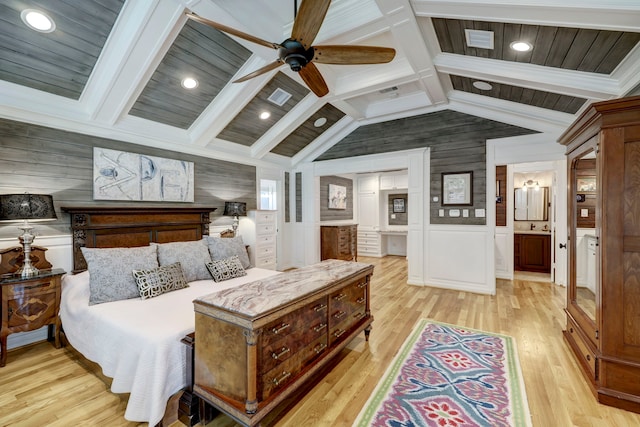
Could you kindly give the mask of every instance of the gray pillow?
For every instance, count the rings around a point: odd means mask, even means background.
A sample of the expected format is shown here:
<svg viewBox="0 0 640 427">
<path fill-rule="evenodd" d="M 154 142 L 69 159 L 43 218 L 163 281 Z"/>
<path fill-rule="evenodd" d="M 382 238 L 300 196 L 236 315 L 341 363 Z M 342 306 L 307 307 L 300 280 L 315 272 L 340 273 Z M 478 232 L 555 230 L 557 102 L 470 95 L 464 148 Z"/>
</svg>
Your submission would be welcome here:
<svg viewBox="0 0 640 427">
<path fill-rule="evenodd" d="M 84 257 L 87 262 L 88 269 L 90 276 L 90 296 L 89 305 L 140 297 L 136 283 L 132 274 L 132 270 L 152 269 L 158 267 L 156 246 L 146 246 L 144 247 L 122 248 L 81 248 Z"/>
<path fill-rule="evenodd" d="M 206 239 L 212 259 L 217 260 L 226 259 L 236 255 L 240 261 L 244 269 L 250 268 L 251 265 L 247 251 L 241 236 L 236 236 L 232 238 L 225 238 L 209 236 L 206 236 Z"/>
<path fill-rule="evenodd" d="M 219 282 L 238 277 L 246 276 L 247 274 L 237 256 L 235 255 L 229 258 L 220 260 L 214 260 L 206 264 L 209 271 L 215 282 Z"/>
<path fill-rule="evenodd" d="M 158 267 L 154 269 L 142 270 L 133 270 L 133 275 L 139 290 L 139 294 L 142 299 L 152 298 L 171 291 L 188 287 L 182 271 L 180 263 L 174 263 L 174 264 Z"/>
<path fill-rule="evenodd" d="M 159 244 L 153 243 L 150 244 L 158 247 L 158 261 L 161 266 L 173 264 L 179 262 L 181 265 L 184 276 L 187 282 L 198 280 L 210 279 L 210 275 L 205 264 L 211 261 L 211 257 L 206 244 L 203 239 L 198 241 L 176 242 Z"/>
</svg>

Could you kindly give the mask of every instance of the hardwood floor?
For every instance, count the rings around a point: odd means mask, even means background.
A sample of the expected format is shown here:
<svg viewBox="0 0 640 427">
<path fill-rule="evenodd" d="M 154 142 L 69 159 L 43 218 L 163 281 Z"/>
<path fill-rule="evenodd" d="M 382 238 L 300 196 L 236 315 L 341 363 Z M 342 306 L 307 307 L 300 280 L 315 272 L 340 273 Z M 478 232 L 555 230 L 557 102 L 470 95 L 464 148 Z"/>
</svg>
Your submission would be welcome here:
<svg viewBox="0 0 640 427">
<path fill-rule="evenodd" d="M 628 427 L 640 425 L 640 415 L 598 404 L 563 340 L 565 289 L 552 284 L 522 280 L 510 281 L 498 280 L 496 296 L 481 295 L 435 288 L 406 285 L 406 260 L 402 257 L 370 258 L 360 257 L 359 261 L 375 265 L 371 294 L 371 307 L 375 318 L 369 342 L 358 336 L 342 353 L 339 361 L 328 374 L 273 425 L 277 427 L 322 426 L 350 426 L 390 362 L 418 319 L 426 318 L 513 336 L 516 340 L 531 413 L 534 426 Z M 63 426 L 80 425 L 113 426 L 134 426 L 140 424 L 124 421 L 125 398 L 111 393 L 100 379 L 85 370 L 67 350 L 57 350 L 46 342 L 10 351 L 6 367 L 0 369 L 0 426 Z M 207 427 L 229 427 L 238 425 L 224 415 L 220 415 Z M 171 427 L 183 426 L 178 422 Z"/>
</svg>

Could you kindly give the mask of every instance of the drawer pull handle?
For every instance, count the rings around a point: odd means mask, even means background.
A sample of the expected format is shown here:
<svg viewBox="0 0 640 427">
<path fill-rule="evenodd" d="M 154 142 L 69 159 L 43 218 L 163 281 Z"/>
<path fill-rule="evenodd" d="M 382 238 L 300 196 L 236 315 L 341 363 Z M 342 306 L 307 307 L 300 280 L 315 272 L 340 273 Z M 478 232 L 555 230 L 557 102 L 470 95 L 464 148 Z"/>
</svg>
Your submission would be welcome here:
<svg viewBox="0 0 640 427">
<path fill-rule="evenodd" d="M 335 299 L 333 300 L 339 301 L 345 298 L 347 295 L 343 293 L 341 293 L 333 297 Z"/>
<path fill-rule="evenodd" d="M 362 297 L 361 297 L 356 300 L 356 302 L 359 304 L 364 304 L 366 302 L 366 298 Z"/>
<path fill-rule="evenodd" d="M 273 352 L 271 356 L 272 356 L 273 359 L 278 360 L 279 360 L 279 358 L 285 355 L 290 352 L 290 349 L 287 347 L 282 347 L 280 353 L 277 353 Z"/>
<path fill-rule="evenodd" d="M 338 338 L 342 336 L 345 332 L 345 330 L 336 330 L 333 334 L 335 338 Z"/>
<path fill-rule="evenodd" d="M 332 316 L 336 319 L 339 319 L 345 316 L 346 314 L 346 312 L 342 311 L 338 311 Z"/>
<path fill-rule="evenodd" d="M 327 327 L 327 324 L 323 323 L 321 323 L 314 327 L 313 328 L 314 332 L 318 332 Z"/>
<path fill-rule="evenodd" d="M 589 361 L 591 360 L 591 358 L 589 354 L 586 355 L 586 360 Z"/>
<path fill-rule="evenodd" d="M 358 283 L 357 286 L 359 288 L 365 288 L 367 286 L 367 282 L 366 281 L 364 282 Z"/>
<path fill-rule="evenodd" d="M 325 310 L 327 307 L 327 305 L 322 303 L 313 308 L 313 309 L 315 312 L 319 312 Z"/>
<path fill-rule="evenodd" d="M 327 347 L 327 345 L 323 343 L 320 343 L 314 347 L 313 350 L 316 354 L 318 354 L 325 350 Z"/>
<path fill-rule="evenodd" d="M 281 376 L 279 377 L 281 378 L 274 378 L 272 379 L 272 383 L 276 386 L 277 386 L 288 378 L 290 377 L 291 373 L 286 371 L 283 371 Z"/>
<path fill-rule="evenodd" d="M 8 320 L 7 318 L 8 322 L 11 318 L 13 314 L 13 310 L 10 306 L 8 309 Z"/>
<path fill-rule="evenodd" d="M 25 290 L 29 290 L 38 288 L 42 287 L 47 286 L 50 284 L 48 283 L 41 283 L 43 284 L 39 284 L 30 286 L 25 286 L 24 288 Z"/>
<path fill-rule="evenodd" d="M 278 334 L 283 331 L 290 327 L 290 324 L 286 323 L 282 323 L 279 327 L 275 327 L 271 329 L 272 333 L 277 334 Z"/>
<path fill-rule="evenodd" d="M 353 317 L 359 320 L 360 319 L 364 317 L 365 317 L 365 313 L 361 312 L 357 312 Z"/>
</svg>

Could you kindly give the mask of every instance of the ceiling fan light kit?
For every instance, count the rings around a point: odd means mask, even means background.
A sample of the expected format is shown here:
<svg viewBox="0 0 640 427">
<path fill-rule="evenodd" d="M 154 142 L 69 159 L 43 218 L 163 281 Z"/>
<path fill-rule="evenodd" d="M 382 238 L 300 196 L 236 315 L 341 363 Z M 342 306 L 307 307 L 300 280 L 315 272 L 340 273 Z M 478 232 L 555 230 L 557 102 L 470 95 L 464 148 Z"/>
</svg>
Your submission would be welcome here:
<svg viewBox="0 0 640 427">
<path fill-rule="evenodd" d="M 243 82 L 268 72 L 277 68 L 283 64 L 287 64 L 293 72 L 297 72 L 308 87 L 316 96 L 321 97 L 328 94 L 329 90 L 322 75 L 313 62 L 344 65 L 388 63 L 395 57 L 395 49 L 385 47 L 336 45 L 312 46 L 312 42 L 316 38 L 332 0 L 307 0 L 302 3 L 294 21 L 291 37 L 280 43 L 269 42 L 219 23 L 209 20 L 191 12 L 185 13 L 189 18 L 212 27 L 229 34 L 260 45 L 276 49 L 279 57 L 273 62 L 240 78 L 236 79 L 234 83 Z"/>
</svg>

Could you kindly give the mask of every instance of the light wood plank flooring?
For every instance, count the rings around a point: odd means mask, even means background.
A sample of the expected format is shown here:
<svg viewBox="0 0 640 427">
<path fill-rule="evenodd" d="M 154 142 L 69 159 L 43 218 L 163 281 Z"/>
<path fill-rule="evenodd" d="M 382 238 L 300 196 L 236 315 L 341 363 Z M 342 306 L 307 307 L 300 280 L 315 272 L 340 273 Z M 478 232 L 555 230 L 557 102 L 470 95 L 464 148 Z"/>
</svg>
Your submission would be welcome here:
<svg viewBox="0 0 640 427">
<path fill-rule="evenodd" d="M 302 397 L 274 426 L 278 427 L 321 426 L 350 426 L 390 362 L 418 319 L 426 318 L 514 336 L 516 340 L 534 426 L 632 427 L 640 425 L 640 415 L 601 405 L 596 402 L 562 338 L 564 319 L 565 289 L 552 284 L 522 280 L 497 282 L 497 295 L 491 296 L 424 287 L 406 285 L 406 260 L 402 257 L 370 258 L 361 257 L 359 261 L 375 264 L 372 286 L 372 311 L 375 317 L 369 343 L 359 336 L 342 352 L 340 361 L 311 391 Z M 69 426 L 73 425 L 110 426 L 134 426 L 139 424 L 126 422 L 123 417 L 126 404 L 124 398 L 110 393 L 102 381 L 84 369 L 67 350 L 55 350 L 48 342 L 10 351 L 6 367 L 0 369 L 0 426 Z M 231 427 L 237 424 L 221 414 L 207 427 Z M 171 427 L 183 426 L 178 422 Z"/>
</svg>

